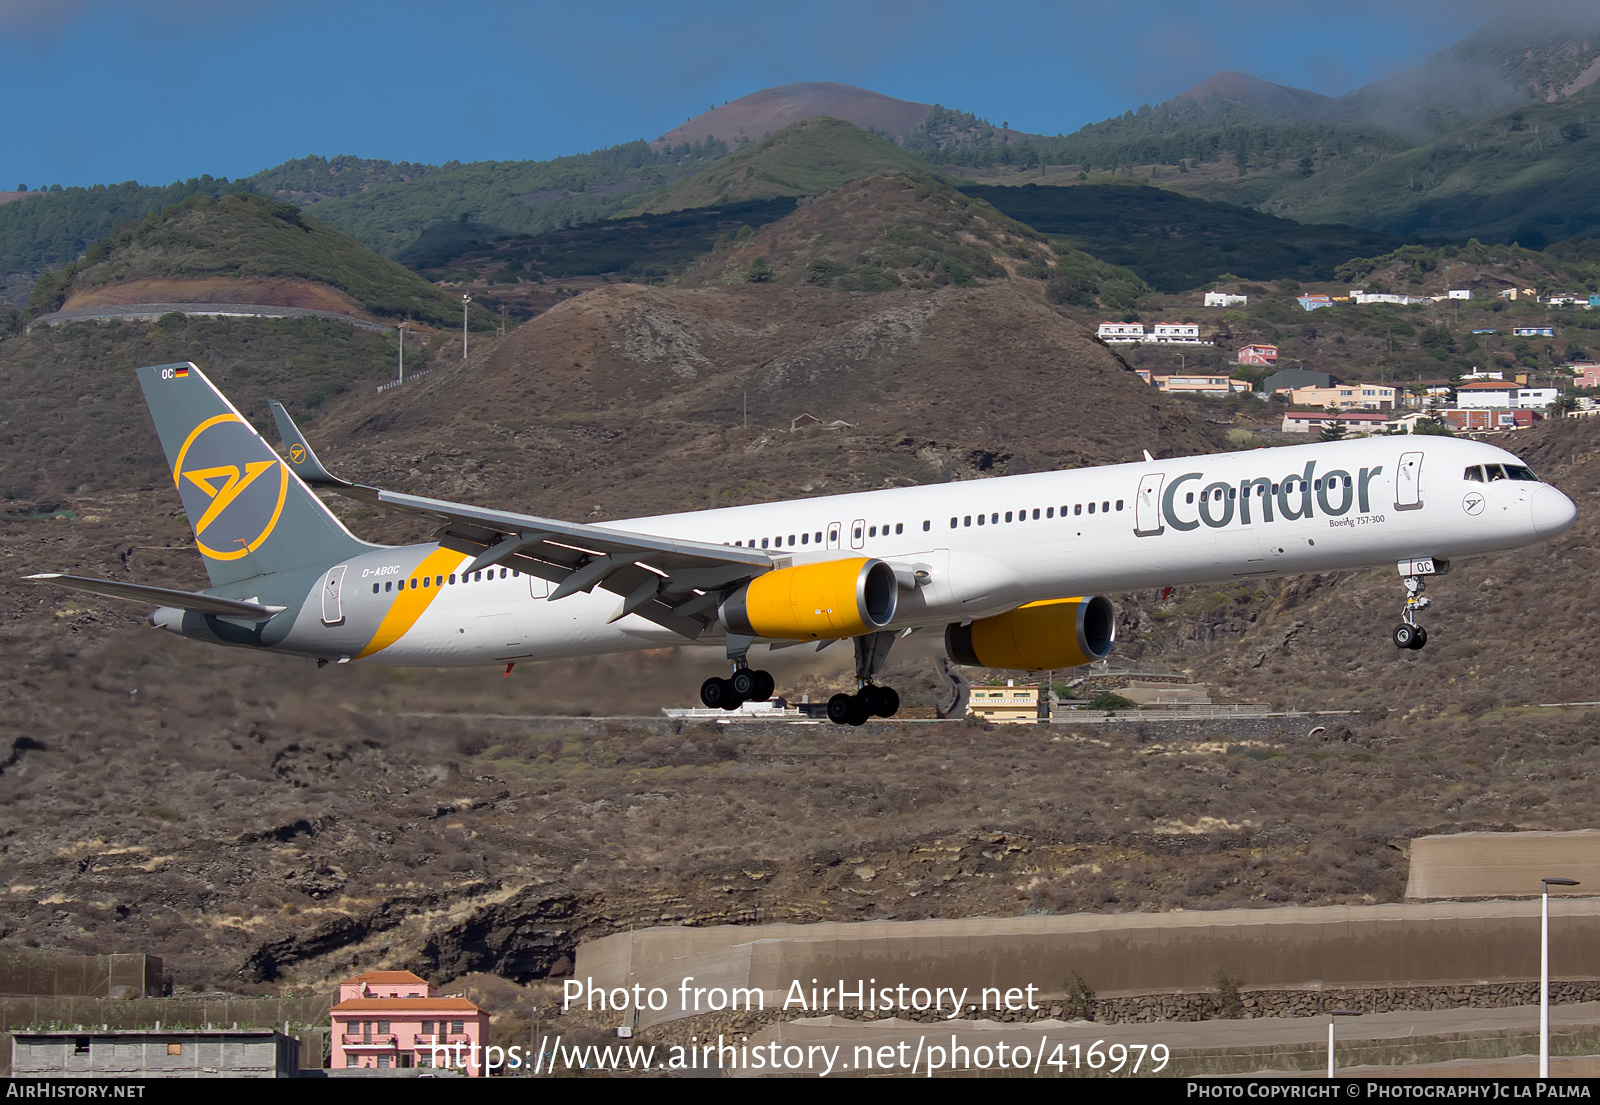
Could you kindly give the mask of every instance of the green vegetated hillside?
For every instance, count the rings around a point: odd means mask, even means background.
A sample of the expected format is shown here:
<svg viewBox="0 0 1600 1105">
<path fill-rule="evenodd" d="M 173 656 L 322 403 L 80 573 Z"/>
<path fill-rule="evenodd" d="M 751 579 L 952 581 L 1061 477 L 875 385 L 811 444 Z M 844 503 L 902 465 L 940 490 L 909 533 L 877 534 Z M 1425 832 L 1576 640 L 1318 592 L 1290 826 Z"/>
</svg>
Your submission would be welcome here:
<svg viewBox="0 0 1600 1105">
<path fill-rule="evenodd" d="M 125 221 L 142 218 L 195 195 L 215 196 L 248 189 L 248 184 L 203 176 L 163 187 L 146 187 L 133 182 L 46 190 L 0 206 L 0 274 L 37 272 L 72 262 L 90 245 Z"/>
<path fill-rule="evenodd" d="M 1146 289 L 1136 275 L 1066 246 L 1054 247 L 1042 234 L 944 182 L 919 173 L 889 172 L 844 184 L 746 239 L 734 240 L 684 274 L 683 283 L 689 286 L 746 283 L 819 287 L 858 292 L 974 286 L 992 281 L 1036 281 L 1051 302 L 1092 304 L 1102 298 L 1115 307 L 1131 306 Z"/>
<path fill-rule="evenodd" d="M 1600 169 L 1600 84 L 1556 103 L 1533 103 L 1470 126 L 1422 146 L 1393 155 L 1345 179 L 1324 180 L 1313 177 L 1276 195 L 1266 207 L 1313 222 L 1347 221 L 1397 234 L 1517 241 L 1537 249 L 1555 240 L 1600 234 L 1600 192 L 1591 185 Z"/>
<path fill-rule="evenodd" d="M 642 140 L 589 153 L 541 161 L 449 162 L 439 167 L 406 167 L 404 174 L 387 164 L 343 167 L 349 159 L 303 159 L 251 177 L 252 187 L 313 208 L 318 218 L 380 252 L 391 255 L 416 241 L 431 224 L 467 219 L 503 233 L 530 234 L 604 219 L 637 202 L 639 194 L 680 179 L 727 154 L 727 145 L 717 142 L 656 149 Z M 351 171 L 364 178 L 359 188 L 344 183 Z"/>
<path fill-rule="evenodd" d="M 835 188 L 847 181 L 886 171 L 929 172 L 925 162 L 888 140 L 843 121 L 823 117 L 801 122 L 744 147 L 724 160 L 640 204 L 632 213 L 658 213 L 746 200 L 812 195 Z"/>
<path fill-rule="evenodd" d="M 964 193 L 980 198 L 1018 220 L 1116 265 L 1126 266 L 1153 287 L 1170 293 L 1198 287 L 1227 273 L 1258 280 L 1329 280 L 1339 265 L 1351 259 L 1393 249 L 1401 242 L 1389 236 L 1346 226 L 1305 225 L 1236 206 L 1205 201 L 1160 188 L 1129 185 L 1028 186 L 963 186 Z"/>
<path fill-rule="evenodd" d="M 438 224 L 397 256 L 399 261 L 436 279 L 465 273 L 497 283 L 620 273 L 636 278 L 655 279 L 677 273 L 724 241 L 734 241 L 796 210 L 795 197 L 785 197 L 602 220 L 537 235 L 491 234 L 475 224 Z"/>
<path fill-rule="evenodd" d="M 216 198 L 199 194 L 136 223 L 127 223 L 89 249 L 82 259 L 40 279 L 28 310 L 34 315 L 55 310 L 73 293 L 144 279 L 249 278 L 286 278 L 320 283 L 341 291 L 375 315 L 449 325 L 459 320 L 460 301 L 301 211 L 297 206 L 241 192 Z"/>
</svg>

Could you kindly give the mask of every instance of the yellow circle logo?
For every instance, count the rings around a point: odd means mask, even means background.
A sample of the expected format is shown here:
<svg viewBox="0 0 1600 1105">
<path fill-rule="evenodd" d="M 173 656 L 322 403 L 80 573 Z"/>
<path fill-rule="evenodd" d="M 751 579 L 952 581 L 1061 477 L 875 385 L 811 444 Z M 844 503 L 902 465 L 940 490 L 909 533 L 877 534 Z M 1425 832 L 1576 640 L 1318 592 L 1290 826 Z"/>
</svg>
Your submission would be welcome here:
<svg viewBox="0 0 1600 1105">
<path fill-rule="evenodd" d="M 205 557 L 220 560 L 240 559 L 259 547 L 271 534 L 281 514 L 288 490 L 288 470 L 238 414 L 228 413 L 204 421 L 192 431 L 179 452 L 174 469 L 174 479 L 195 532 L 197 546 Z"/>
<path fill-rule="evenodd" d="M 290 446 L 289 451 L 290 460 L 297 465 L 303 463 L 305 458 L 305 450 L 302 444 L 297 443 Z"/>
</svg>

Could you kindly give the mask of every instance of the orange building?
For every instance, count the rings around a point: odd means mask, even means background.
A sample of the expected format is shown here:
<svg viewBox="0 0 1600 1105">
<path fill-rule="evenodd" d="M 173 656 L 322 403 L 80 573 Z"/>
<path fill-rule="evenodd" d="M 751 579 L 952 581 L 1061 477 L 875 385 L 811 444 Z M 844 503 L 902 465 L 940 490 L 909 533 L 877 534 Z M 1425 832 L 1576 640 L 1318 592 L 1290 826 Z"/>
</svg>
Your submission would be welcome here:
<svg viewBox="0 0 1600 1105">
<path fill-rule="evenodd" d="M 457 997 L 438 997 L 437 988 L 409 971 L 370 971 L 340 983 L 338 1003 L 331 1008 L 332 1024 L 331 1068 L 375 1068 L 451 1067 L 475 1078 L 483 1073 L 483 1045 L 489 1028 L 489 1015 L 470 1001 Z"/>
</svg>

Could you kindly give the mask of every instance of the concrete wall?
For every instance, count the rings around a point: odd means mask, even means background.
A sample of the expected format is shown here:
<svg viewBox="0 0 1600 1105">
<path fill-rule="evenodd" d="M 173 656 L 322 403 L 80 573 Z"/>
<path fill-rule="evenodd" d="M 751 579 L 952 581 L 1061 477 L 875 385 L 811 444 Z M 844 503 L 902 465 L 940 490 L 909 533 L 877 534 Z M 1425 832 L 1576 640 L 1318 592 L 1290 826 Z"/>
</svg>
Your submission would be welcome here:
<svg viewBox="0 0 1600 1105">
<path fill-rule="evenodd" d="M 645 929 L 586 943 L 578 949 L 575 977 L 607 988 L 639 984 L 667 991 L 667 1009 L 640 1013 L 643 1027 L 697 1012 L 683 1000 L 682 979 L 693 976 L 691 987 L 759 989 L 768 1008 L 782 1005 L 792 983 L 828 985 L 875 978 L 877 986 L 966 987 L 974 997 L 985 987 L 1036 987 L 1043 995 L 1058 995 L 1075 971 L 1103 998 L 1213 991 L 1219 969 L 1245 989 L 1274 990 L 1429 986 L 1530 981 L 1538 975 L 1538 901 L 1364 906 L 920 921 Z M 1552 960 L 1561 979 L 1600 979 L 1600 899 L 1567 900 L 1552 921 Z"/>
<path fill-rule="evenodd" d="M 1576 888 L 1552 888 L 1553 893 L 1582 895 L 1600 890 L 1600 830 L 1558 832 L 1479 832 L 1415 838 L 1411 844 L 1407 898 L 1425 899 L 1505 897 L 1540 894 L 1542 877 L 1576 878 L 1582 884 Z"/>
</svg>

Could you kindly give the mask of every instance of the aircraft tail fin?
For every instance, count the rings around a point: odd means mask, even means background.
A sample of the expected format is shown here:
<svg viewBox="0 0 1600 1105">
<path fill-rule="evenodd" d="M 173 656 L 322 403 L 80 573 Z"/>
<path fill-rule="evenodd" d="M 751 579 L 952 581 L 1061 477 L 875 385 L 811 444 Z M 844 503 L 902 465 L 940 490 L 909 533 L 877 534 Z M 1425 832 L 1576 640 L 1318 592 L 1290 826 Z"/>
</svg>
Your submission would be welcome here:
<svg viewBox="0 0 1600 1105">
<path fill-rule="evenodd" d="M 260 576 L 309 569 L 320 569 L 372 547 L 354 537 L 195 365 L 182 363 L 140 368 L 137 374 L 210 579 L 216 587 Z"/>
</svg>

